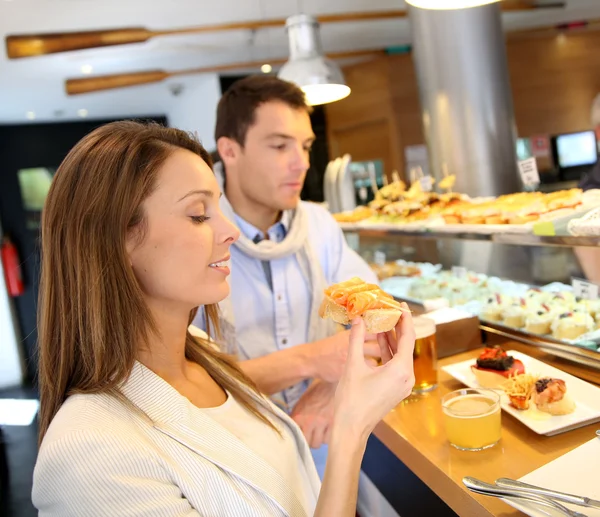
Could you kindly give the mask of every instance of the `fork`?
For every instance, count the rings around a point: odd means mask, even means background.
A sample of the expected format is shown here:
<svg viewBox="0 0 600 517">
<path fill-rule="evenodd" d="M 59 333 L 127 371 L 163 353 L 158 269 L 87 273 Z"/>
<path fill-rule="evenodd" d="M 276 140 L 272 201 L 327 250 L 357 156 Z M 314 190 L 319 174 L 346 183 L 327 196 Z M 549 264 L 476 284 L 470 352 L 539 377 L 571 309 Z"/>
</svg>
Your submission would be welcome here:
<svg viewBox="0 0 600 517">
<path fill-rule="evenodd" d="M 587 515 L 582 513 L 571 510 L 565 506 L 552 499 L 540 495 L 536 495 L 514 489 L 501 488 L 497 486 L 482 481 L 472 477 L 463 477 L 463 484 L 471 491 L 478 494 L 501 498 L 515 498 L 525 500 L 549 507 L 567 517 L 587 517 Z"/>
</svg>

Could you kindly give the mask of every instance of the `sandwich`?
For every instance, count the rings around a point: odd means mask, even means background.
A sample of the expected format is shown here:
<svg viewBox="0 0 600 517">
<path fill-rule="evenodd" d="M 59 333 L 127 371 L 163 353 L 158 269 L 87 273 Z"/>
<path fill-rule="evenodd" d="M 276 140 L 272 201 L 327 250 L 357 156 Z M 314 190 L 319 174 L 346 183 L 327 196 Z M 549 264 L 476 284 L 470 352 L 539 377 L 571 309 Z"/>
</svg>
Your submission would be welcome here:
<svg viewBox="0 0 600 517">
<path fill-rule="evenodd" d="M 365 321 L 367 332 L 372 333 L 379 333 L 386 332 L 394 328 L 400 319 L 403 309 L 400 304 L 390 295 L 381 290 L 378 285 L 366 283 L 357 276 L 347 281 L 332 285 L 324 291 L 325 296 L 318 314 L 323 318 L 330 318 L 341 325 L 348 325 L 355 317 L 362 317 Z"/>
</svg>

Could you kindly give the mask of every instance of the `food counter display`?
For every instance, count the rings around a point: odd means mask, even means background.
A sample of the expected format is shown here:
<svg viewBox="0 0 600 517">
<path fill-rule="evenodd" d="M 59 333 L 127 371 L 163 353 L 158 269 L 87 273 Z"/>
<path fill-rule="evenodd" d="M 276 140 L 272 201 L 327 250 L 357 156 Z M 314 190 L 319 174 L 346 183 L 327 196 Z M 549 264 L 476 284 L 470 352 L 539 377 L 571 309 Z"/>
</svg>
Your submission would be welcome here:
<svg viewBox="0 0 600 517">
<path fill-rule="evenodd" d="M 408 190 L 403 182 L 397 181 L 377 191 L 374 200 L 367 206 L 360 206 L 352 211 L 333 215 L 344 229 L 372 229 L 414 232 L 479 233 L 487 235 L 498 233 L 534 233 L 537 227 L 542 232 L 553 231 L 554 225 L 560 226 L 600 206 L 600 190 L 583 191 L 577 188 L 548 193 L 536 192 L 521 192 L 497 197 L 471 198 L 466 195 L 454 192 L 449 187 L 445 192 L 439 193 L 423 190 L 425 182 L 415 181 Z"/>
<path fill-rule="evenodd" d="M 367 260 L 379 278 L 382 289 L 396 299 L 408 302 L 413 313 L 437 318 L 438 381 L 436 390 L 411 396 L 385 417 L 373 433 L 389 455 L 375 458 L 377 466 L 368 475 L 393 468 L 393 455 L 450 508 L 447 513 L 431 509 L 432 515 L 489 516 L 600 515 L 600 508 L 565 504 L 567 514 L 553 505 L 565 502 L 526 499 L 521 491 L 513 497 L 502 497 L 502 478 L 511 478 L 550 489 L 600 499 L 596 481 L 600 473 L 600 442 L 595 432 L 600 426 L 600 305 L 597 286 L 585 282 L 573 249 L 600 246 L 600 192 L 572 189 L 549 193 L 524 192 L 493 198 L 472 198 L 452 191 L 453 177 L 448 177 L 439 186 L 441 193 L 430 192 L 424 181 L 416 181 L 408 188 L 399 180 L 379 190 L 370 205 L 334 215 L 346 235 L 349 245 Z M 469 443 L 460 451 L 447 423 L 452 408 L 446 400 L 466 401 L 471 394 L 484 394 L 486 389 L 496 393 L 501 411 L 501 438 L 497 443 L 476 452 Z M 448 322 L 471 321 L 481 342 L 466 346 L 466 327 L 444 328 Z M 376 483 L 382 492 L 395 498 L 399 490 L 389 474 Z M 402 516 L 421 515 L 418 509 L 410 511 L 412 488 L 397 508 Z M 496 412 L 480 419 L 481 426 L 494 426 L 492 443 L 497 440 Z M 484 438 L 482 429 L 467 431 L 469 418 L 465 417 L 462 438 Z"/>
<path fill-rule="evenodd" d="M 600 245 L 600 238 L 593 236 L 553 235 L 534 235 L 533 230 L 513 232 L 507 207 L 512 206 L 513 214 L 531 213 L 533 206 L 539 213 L 542 205 L 561 211 L 560 220 L 579 218 L 596 209 L 596 192 L 584 201 L 585 192 L 574 189 L 550 194 L 523 193 L 496 199 L 492 202 L 453 201 L 445 208 L 428 210 L 436 213 L 436 217 L 461 214 L 462 221 L 470 221 L 461 232 L 441 231 L 441 225 L 417 229 L 413 222 L 395 222 L 386 215 L 372 215 L 359 224 L 341 223 L 348 238 L 360 254 L 369 261 L 380 279 L 383 289 L 396 298 L 418 306 L 423 311 L 446 306 L 457 308 L 478 317 L 483 330 L 544 348 L 558 356 L 600 369 L 600 301 L 597 288 L 585 290 L 585 282 L 572 283 L 565 266 L 553 268 L 560 276 L 537 282 L 523 274 L 523 267 L 507 265 L 502 276 L 487 274 L 484 266 L 477 270 L 477 251 L 472 253 L 467 268 L 462 259 L 466 253 L 443 254 L 441 242 L 487 241 L 503 251 L 508 255 L 522 253 L 526 247 L 544 253 L 550 248 L 570 253 L 574 247 Z M 421 247 L 420 260 L 406 261 L 402 251 L 407 246 L 393 246 L 395 240 L 403 242 L 410 238 L 411 248 Z M 473 206 L 480 206 L 476 210 L 489 216 L 488 220 L 473 223 Z M 382 202 L 380 197 L 368 207 L 357 208 L 353 213 L 371 212 Z M 566 215 L 564 206 L 574 200 L 580 203 Z M 421 192 L 416 200 L 438 195 Z M 502 223 L 491 213 L 498 214 L 497 205 L 501 207 Z M 477 224 L 488 227 L 486 231 L 472 231 Z M 449 223 L 448 227 L 457 227 L 461 224 Z M 388 207 L 405 201 L 393 201 Z M 445 201 L 436 201 L 435 205 L 443 205 Z M 429 241 L 429 249 L 421 245 Z M 492 251 L 493 258 L 501 253 Z M 501 225 L 502 231 L 493 230 Z"/>
<path fill-rule="evenodd" d="M 515 277 L 486 274 L 455 259 L 465 254 L 443 254 L 447 245 L 490 244 L 496 250 L 505 247 L 511 250 L 571 250 L 574 246 L 600 246 L 598 237 L 538 236 L 532 233 L 439 232 L 432 229 L 422 232 L 403 229 L 376 229 L 363 227 L 344 230 L 353 247 L 364 256 L 378 276 L 382 289 L 397 299 L 407 301 L 414 313 L 434 314 L 444 311 L 478 316 L 484 345 L 480 348 L 458 353 L 464 337 L 460 332 L 451 337 L 438 331 L 438 349 L 450 345 L 439 341 L 456 341 L 456 352 L 438 358 L 438 386 L 429 393 L 412 395 L 385 417 L 373 434 L 387 451 L 376 459 L 378 469 L 392 469 L 393 459 L 401 462 L 449 508 L 447 514 L 437 509 L 430 515 L 499 516 L 600 515 L 600 509 L 573 505 L 554 499 L 547 506 L 518 492 L 512 497 L 502 497 L 500 482 L 505 478 L 600 500 L 600 492 L 595 481 L 600 474 L 600 441 L 595 432 L 600 426 L 600 302 L 597 295 L 562 280 L 543 283 L 515 281 L 523 273 L 515 269 Z M 468 394 L 467 389 L 492 390 L 500 397 L 501 418 L 500 439 L 494 446 L 480 450 L 461 450 L 450 444 L 445 401 L 453 393 Z M 387 495 L 398 491 L 397 482 L 379 478 L 376 486 Z M 403 516 L 420 515 L 419 510 L 406 511 L 410 498 L 409 493 L 396 509 Z M 487 488 L 487 494 L 469 489 L 470 477 Z M 412 261 L 402 259 L 405 251 L 421 259 Z M 572 513 L 561 513 L 553 505 L 557 503 Z M 477 264 L 479 256 L 470 261 Z"/>
</svg>

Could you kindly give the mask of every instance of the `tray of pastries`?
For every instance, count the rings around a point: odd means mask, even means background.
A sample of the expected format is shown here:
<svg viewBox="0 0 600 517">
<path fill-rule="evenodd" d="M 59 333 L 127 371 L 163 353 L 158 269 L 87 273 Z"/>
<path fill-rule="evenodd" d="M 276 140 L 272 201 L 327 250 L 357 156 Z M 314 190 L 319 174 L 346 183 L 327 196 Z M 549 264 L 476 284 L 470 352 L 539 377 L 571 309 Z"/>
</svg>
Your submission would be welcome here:
<svg viewBox="0 0 600 517">
<path fill-rule="evenodd" d="M 411 278 L 390 277 L 382 280 L 382 288 L 395 297 L 418 303 L 437 305 L 442 301 L 449 306 L 461 308 L 479 317 L 481 321 L 504 327 L 537 337 L 544 336 L 569 344 L 574 344 L 593 350 L 598 350 L 598 340 L 600 340 L 600 300 L 588 300 L 579 298 L 574 295 L 571 286 L 557 283 L 541 286 L 532 286 L 472 272 L 463 272 L 459 275 L 447 270 L 438 271 Z"/>
<path fill-rule="evenodd" d="M 549 221 L 571 215 L 583 214 L 592 209 L 600 206 L 600 190 L 592 190 L 585 192 L 577 188 L 548 193 L 534 192 L 521 192 L 490 198 L 471 198 L 464 194 L 448 191 L 441 193 L 423 191 L 422 181 L 415 181 L 407 190 L 404 182 L 398 181 L 379 189 L 368 206 L 359 206 L 354 211 L 334 214 L 334 218 L 346 229 L 389 229 L 411 231 L 435 231 L 451 233 L 533 233 L 533 226 L 540 221 Z"/>
</svg>

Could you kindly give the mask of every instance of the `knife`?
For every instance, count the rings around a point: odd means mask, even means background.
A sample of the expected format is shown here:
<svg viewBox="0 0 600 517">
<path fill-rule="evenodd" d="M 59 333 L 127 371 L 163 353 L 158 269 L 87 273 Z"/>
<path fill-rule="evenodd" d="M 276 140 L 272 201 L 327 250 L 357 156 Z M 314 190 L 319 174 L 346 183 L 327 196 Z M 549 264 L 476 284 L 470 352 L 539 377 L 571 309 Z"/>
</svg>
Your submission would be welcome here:
<svg viewBox="0 0 600 517">
<path fill-rule="evenodd" d="M 500 478 L 495 481 L 496 486 L 515 489 L 520 491 L 537 495 L 541 495 L 560 501 L 590 508 L 600 509 L 600 501 L 592 499 L 588 497 L 565 493 L 528 484 L 523 482 L 506 478 Z"/>
</svg>

